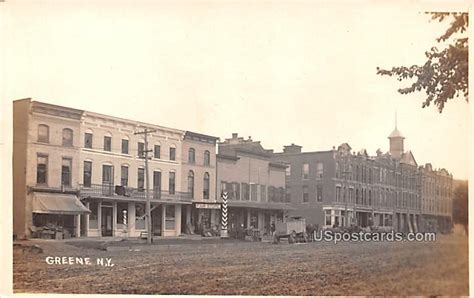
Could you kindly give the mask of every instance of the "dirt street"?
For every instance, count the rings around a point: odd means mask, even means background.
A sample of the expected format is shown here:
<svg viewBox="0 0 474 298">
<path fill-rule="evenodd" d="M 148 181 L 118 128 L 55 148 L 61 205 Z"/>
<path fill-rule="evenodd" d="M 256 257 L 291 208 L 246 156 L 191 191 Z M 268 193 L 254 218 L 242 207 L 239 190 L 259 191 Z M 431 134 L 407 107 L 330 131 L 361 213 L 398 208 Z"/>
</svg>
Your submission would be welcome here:
<svg viewBox="0 0 474 298">
<path fill-rule="evenodd" d="M 339 243 L 279 244 L 248 242 L 233 242 L 201 243 L 177 245 L 162 245 L 146 250 L 135 247 L 131 252 L 127 248 L 108 251 L 74 246 L 62 242 L 50 241 L 22 241 L 22 247 L 14 247 L 14 292 L 49 293 L 112 293 L 174 294 L 291 295 L 468 295 L 468 263 L 467 238 L 459 235 L 438 236 L 436 243 Z M 66 256 L 89 257 L 93 265 L 47 265 L 46 256 Z M 96 265 L 96 258 L 110 258 L 115 266 L 109 267 Z M 37 243 L 43 252 L 28 247 Z"/>
</svg>

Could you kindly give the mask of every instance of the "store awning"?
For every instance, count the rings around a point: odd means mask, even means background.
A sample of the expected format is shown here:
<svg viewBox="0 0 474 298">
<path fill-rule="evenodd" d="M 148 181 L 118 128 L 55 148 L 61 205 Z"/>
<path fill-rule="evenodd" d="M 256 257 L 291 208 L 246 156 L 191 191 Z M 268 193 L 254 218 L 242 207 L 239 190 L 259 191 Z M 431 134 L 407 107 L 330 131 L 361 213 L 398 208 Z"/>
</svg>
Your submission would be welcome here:
<svg viewBox="0 0 474 298">
<path fill-rule="evenodd" d="M 33 197 L 33 213 L 52 214 L 73 214 L 90 213 L 91 211 L 84 206 L 77 197 L 78 196 L 72 194 L 52 193 L 48 193 L 34 192 Z"/>
<path fill-rule="evenodd" d="M 296 209 L 287 204 L 283 203 L 264 202 L 244 201 L 228 201 L 228 206 L 231 207 L 235 207 L 250 208 L 268 210 L 294 210 Z"/>
</svg>

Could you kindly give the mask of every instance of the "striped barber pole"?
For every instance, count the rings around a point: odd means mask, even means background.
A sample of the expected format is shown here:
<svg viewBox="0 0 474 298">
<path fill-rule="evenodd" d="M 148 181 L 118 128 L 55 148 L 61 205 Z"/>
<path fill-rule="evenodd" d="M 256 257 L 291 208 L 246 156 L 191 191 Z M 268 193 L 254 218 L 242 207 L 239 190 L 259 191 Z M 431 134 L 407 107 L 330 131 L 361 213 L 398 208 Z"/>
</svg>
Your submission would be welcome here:
<svg viewBox="0 0 474 298">
<path fill-rule="evenodd" d="M 222 198 L 223 202 L 221 208 L 221 238 L 228 238 L 228 210 L 227 201 L 228 197 L 227 192 L 223 192 L 222 194 Z"/>
</svg>

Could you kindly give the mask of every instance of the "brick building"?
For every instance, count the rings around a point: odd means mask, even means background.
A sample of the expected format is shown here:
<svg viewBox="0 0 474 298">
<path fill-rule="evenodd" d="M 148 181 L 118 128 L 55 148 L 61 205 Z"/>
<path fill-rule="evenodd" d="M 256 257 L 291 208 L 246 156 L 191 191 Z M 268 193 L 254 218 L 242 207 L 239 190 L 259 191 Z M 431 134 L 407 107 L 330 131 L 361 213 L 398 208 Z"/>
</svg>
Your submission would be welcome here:
<svg viewBox="0 0 474 298">
<path fill-rule="evenodd" d="M 390 149 L 386 154 L 378 150 L 376 156 L 369 156 L 364 148 L 358 152 L 352 152 L 352 148 L 346 143 L 342 144 L 337 148 L 328 151 L 302 152 L 300 146 L 294 144 L 284 147 L 283 153 L 275 153 L 273 159 L 288 164 L 286 175 L 286 182 L 287 198 L 296 209 L 289 214 L 303 216 L 310 223 L 325 227 L 357 225 L 362 227 L 375 226 L 384 229 L 393 229 L 397 231 L 417 231 L 426 229 L 422 212 L 422 196 L 426 197 L 422 191 L 422 183 L 427 181 L 424 177 L 424 172 L 418 166 L 412 152 L 404 150 L 404 136 L 396 129 L 389 135 Z M 442 215 L 437 211 L 437 216 L 446 216 L 446 221 L 450 221 L 449 196 L 448 191 L 441 201 L 445 203 Z M 445 175 L 444 185 L 450 185 L 450 175 Z"/>
<path fill-rule="evenodd" d="M 273 150 L 264 149 L 258 141 L 253 141 L 250 137 L 246 140 L 234 133 L 231 138 L 218 144 L 217 167 L 217 181 L 218 193 L 227 192 L 229 201 L 229 229 L 234 229 L 241 225 L 245 228 L 258 229 L 262 235 L 268 233 L 272 223 L 285 220 L 285 216 L 290 207 L 285 200 L 285 173 L 286 165 L 272 160 Z"/>
<path fill-rule="evenodd" d="M 145 216 L 145 194 L 144 145 L 143 135 L 134 135 L 135 130 L 152 129 L 156 131 L 148 135 L 148 149 L 152 151 L 149 161 L 149 172 L 153 235 L 176 236 L 186 231 L 187 223 L 191 223 L 193 210 L 198 202 L 215 202 L 215 143 L 217 138 L 165 127 L 79 110 L 23 99 L 14 102 L 14 235 L 21 238 L 29 237 L 33 227 L 51 223 L 68 228 L 72 236 L 136 236 L 147 230 Z M 194 193 L 189 193 L 187 175 L 190 171 L 194 172 L 196 184 Z M 192 147 L 194 151 L 194 164 L 189 155 Z"/>
</svg>

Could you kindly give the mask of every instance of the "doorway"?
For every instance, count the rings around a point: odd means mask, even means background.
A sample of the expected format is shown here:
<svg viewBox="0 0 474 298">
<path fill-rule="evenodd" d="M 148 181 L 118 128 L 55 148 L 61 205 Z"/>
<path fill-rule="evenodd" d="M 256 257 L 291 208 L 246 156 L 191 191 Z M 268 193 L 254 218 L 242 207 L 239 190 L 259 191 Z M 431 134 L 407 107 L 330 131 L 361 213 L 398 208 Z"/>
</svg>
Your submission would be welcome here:
<svg viewBox="0 0 474 298">
<path fill-rule="evenodd" d="M 113 207 L 111 206 L 102 206 L 101 211 L 101 232 L 102 236 L 111 236 L 113 235 L 112 230 L 113 232 Z"/>
<path fill-rule="evenodd" d="M 155 236 L 161 236 L 162 234 L 162 205 L 159 205 L 159 206 L 153 209 L 151 213 L 152 229 L 152 234 Z"/>
</svg>

